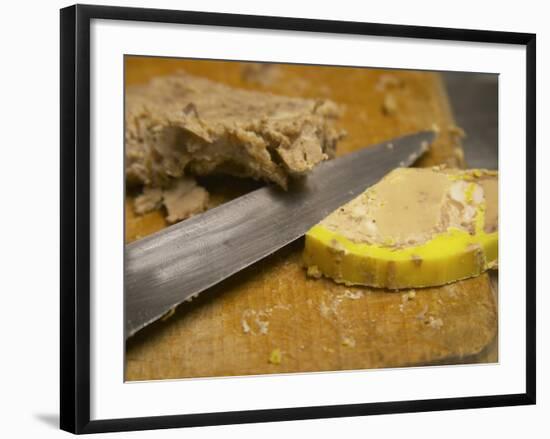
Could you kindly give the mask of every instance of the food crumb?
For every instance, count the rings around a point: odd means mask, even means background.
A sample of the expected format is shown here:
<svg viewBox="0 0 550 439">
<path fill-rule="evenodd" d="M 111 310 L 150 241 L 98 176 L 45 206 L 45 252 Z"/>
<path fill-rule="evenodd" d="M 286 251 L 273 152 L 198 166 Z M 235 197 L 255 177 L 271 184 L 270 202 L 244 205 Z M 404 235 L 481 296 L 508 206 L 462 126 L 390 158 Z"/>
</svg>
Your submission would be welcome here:
<svg viewBox="0 0 550 439">
<path fill-rule="evenodd" d="M 331 308 L 323 301 L 322 301 L 319 306 L 319 309 L 322 316 L 327 317 L 328 317 L 331 311 Z"/>
<path fill-rule="evenodd" d="M 184 300 L 184 302 L 192 302 L 197 296 L 198 298 L 199 293 L 196 293 L 189 296 L 189 297 Z"/>
<path fill-rule="evenodd" d="M 398 109 L 397 101 L 393 95 L 389 93 L 388 93 L 384 96 L 384 100 L 382 106 L 382 110 L 385 115 L 390 116 L 395 115 Z"/>
<path fill-rule="evenodd" d="M 333 353 L 335 352 L 333 348 L 328 348 L 330 347 L 323 346 L 323 351 L 327 352 L 328 353 Z"/>
<path fill-rule="evenodd" d="M 274 305 L 275 306 L 271 309 L 279 309 L 288 310 L 292 308 L 292 305 L 290 304 L 282 304 L 281 303 Z"/>
<path fill-rule="evenodd" d="M 346 290 L 343 295 L 343 296 L 352 300 L 356 300 L 361 298 L 365 295 L 364 294 L 362 291 L 358 291 Z"/>
<path fill-rule="evenodd" d="M 402 295 L 402 303 L 413 300 L 416 296 L 416 292 L 415 290 L 411 290 L 403 294 Z"/>
<path fill-rule="evenodd" d="M 176 309 L 176 307 L 173 307 L 161 317 L 161 321 L 165 321 L 172 317 L 175 313 Z"/>
<path fill-rule="evenodd" d="M 282 358 L 282 353 L 280 349 L 278 348 L 275 349 L 271 351 L 268 362 L 275 365 L 277 365 L 281 364 Z"/>
<path fill-rule="evenodd" d="M 257 311 L 253 309 L 247 309 L 242 313 L 241 324 L 242 329 L 245 334 L 249 333 L 253 335 L 257 335 L 258 333 L 264 335 L 268 333 L 269 325 L 269 321 L 267 320 L 271 314 L 273 309 L 272 307 L 268 307 L 263 310 Z M 275 308 L 279 308 L 279 306 L 275 304 Z"/>
<path fill-rule="evenodd" d="M 356 345 L 355 339 L 352 337 L 343 337 L 342 341 L 342 345 L 348 347 L 354 348 Z"/>
<path fill-rule="evenodd" d="M 255 322 L 257 325 L 261 334 L 265 334 L 264 335 L 268 333 L 269 323 L 269 321 L 267 321 L 261 320 L 258 316 L 255 318 Z"/>
<path fill-rule="evenodd" d="M 250 332 L 250 327 L 247 321 L 243 318 L 241 321 L 242 329 L 245 334 Z"/>
<path fill-rule="evenodd" d="M 416 319 L 419 320 L 425 320 L 426 314 L 428 310 L 428 305 L 424 305 L 424 306 L 421 312 L 416 315 Z"/>
<path fill-rule="evenodd" d="M 432 316 L 429 317 L 429 322 L 428 322 L 431 327 L 435 329 L 439 329 L 443 326 L 443 322 L 441 318 L 437 318 L 437 319 Z"/>
<path fill-rule="evenodd" d="M 307 275 L 310 277 L 318 279 L 321 278 L 322 274 L 318 267 L 316 265 L 312 265 L 307 268 Z"/>
</svg>

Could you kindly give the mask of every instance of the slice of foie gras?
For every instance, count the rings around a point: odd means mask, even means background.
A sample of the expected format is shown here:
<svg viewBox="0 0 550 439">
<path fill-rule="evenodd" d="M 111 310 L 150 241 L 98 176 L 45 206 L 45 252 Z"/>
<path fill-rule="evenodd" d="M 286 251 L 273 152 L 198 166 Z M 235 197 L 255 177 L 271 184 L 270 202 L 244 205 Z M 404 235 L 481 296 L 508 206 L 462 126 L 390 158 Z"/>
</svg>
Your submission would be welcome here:
<svg viewBox="0 0 550 439">
<path fill-rule="evenodd" d="M 310 276 L 317 277 L 324 275 L 340 283 L 396 289 L 441 285 L 478 275 L 488 269 L 498 267 L 498 172 L 481 169 L 463 170 L 435 168 L 397 168 L 359 196 L 339 208 L 306 233 L 304 261 Z"/>
</svg>

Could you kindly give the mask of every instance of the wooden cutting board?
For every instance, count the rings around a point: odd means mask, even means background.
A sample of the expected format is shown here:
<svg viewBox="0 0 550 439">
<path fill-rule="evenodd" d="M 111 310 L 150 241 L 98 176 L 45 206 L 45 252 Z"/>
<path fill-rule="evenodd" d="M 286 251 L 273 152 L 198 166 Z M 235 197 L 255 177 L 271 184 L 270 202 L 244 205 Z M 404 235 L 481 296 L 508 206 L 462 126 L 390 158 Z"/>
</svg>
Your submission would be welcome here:
<svg viewBox="0 0 550 439">
<path fill-rule="evenodd" d="M 127 342 L 126 380 L 139 380 L 358 369 L 436 364 L 497 361 L 497 314 L 496 299 L 488 274 L 442 287 L 395 292 L 384 290 L 343 286 L 326 279 L 308 279 L 300 263 L 303 240 L 299 240 L 260 262 L 203 293 L 192 302 L 179 306 L 173 315 L 144 329 Z M 459 130 L 455 126 L 442 80 L 437 73 L 289 65 L 276 66 L 240 63 L 136 57 L 126 57 L 126 84 L 146 83 L 152 77 L 181 69 L 235 86 L 294 96 L 329 98 L 345 106 L 346 111 L 338 125 L 347 131 L 347 136 L 338 147 L 338 155 L 404 134 L 431 128 L 440 132 L 431 152 L 418 164 L 424 166 L 445 163 L 451 166 L 464 166 Z M 201 181 L 211 193 L 210 208 L 258 187 L 258 183 L 233 178 L 215 177 Z M 128 243 L 166 227 L 162 214 L 158 211 L 138 218 L 132 213 L 130 193 L 126 203 L 126 239 Z M 275 350 L 282 352 L 280 364 L 270 363 L 270 357 Z"/>
</svg>

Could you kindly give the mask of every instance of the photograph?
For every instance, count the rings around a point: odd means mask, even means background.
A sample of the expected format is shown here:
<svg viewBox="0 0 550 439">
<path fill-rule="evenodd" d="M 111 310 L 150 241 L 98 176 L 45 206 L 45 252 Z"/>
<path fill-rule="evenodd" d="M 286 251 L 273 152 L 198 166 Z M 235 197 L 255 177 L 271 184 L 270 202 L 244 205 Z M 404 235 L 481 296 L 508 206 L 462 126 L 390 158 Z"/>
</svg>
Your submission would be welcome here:
<svg viewBox="0 0 550 439">
<path fill-rule="evenodd" d="M 3 413 L 0 437 L 47 439 L 89 434 L 99 438 L 209 439 L 354 438 L 451 439 L 549 437 L 550 390 L 550 379 L 539 379 L 549 359 L 550 321 L 544 314 L 550 279 L 544 275 L 549 244 L 550 136 L 546 136 L 550 87 L 536 79 L 550 76 L 550 27 L 540 2 L 471 2 L 451 9 L 434 0 L 382 2 L 261 2 L 249 0 L 105 1 L 82 4 L 31 1 L 7 3 L 1 32 L 5 32 L 2 105 L 5 115 L 2 168 L 4 249 L 2 338 Z"/>
<path fill-rule="evenodd" d="M 74 434 L 307 420 L 527 405 L 536 404 L 536 34 L 499 29 L 427 25 L 413 19 L 409 25 L 365 19 L 346 20 L 168 9 L 75 5 L 60 10 L 60 428 Z"/>
<path fill-rule="evenodd" d="M 221 60 L 124 54 L 124 160 L 124 378 L 125 382 L 422 367 L 445 367 L 499 362 L 498 262 L 499 200 L 499 75 L 494 73 L 456 72 L 351 66 L 278 63 L 249 60 Z"/>
</svg>

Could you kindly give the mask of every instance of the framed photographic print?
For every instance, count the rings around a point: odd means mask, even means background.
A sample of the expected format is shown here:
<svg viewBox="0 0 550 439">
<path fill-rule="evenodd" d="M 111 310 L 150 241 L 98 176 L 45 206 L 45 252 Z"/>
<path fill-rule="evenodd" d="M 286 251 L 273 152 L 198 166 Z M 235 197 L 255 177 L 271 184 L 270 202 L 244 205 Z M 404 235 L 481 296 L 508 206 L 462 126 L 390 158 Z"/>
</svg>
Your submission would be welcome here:
<svg viewBox="0 0 550 439">
<path fill-rule="evenodd" d="M 535 34 L 163 10 L 78 5 L 61 10 L 61 428 L 76 433 L 85 433 L 531 404 L 535 404 Z"/>
</svg>

